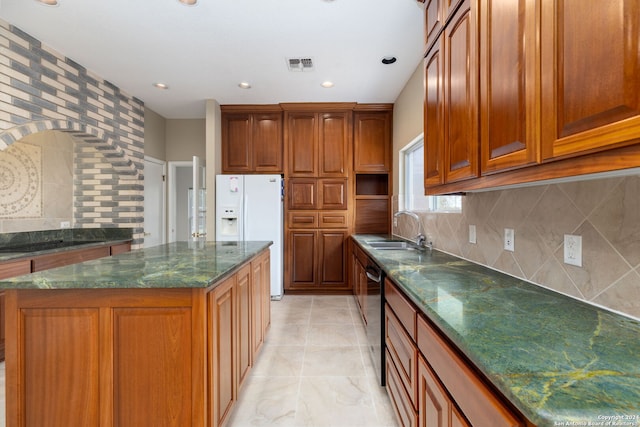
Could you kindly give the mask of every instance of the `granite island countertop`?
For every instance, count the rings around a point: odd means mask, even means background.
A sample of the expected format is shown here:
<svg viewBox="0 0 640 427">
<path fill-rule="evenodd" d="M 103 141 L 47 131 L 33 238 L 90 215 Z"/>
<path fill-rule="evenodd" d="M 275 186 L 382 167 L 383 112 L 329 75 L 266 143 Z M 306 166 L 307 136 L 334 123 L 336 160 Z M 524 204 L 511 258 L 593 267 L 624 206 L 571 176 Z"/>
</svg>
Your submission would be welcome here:
<svg viewBox="0 0 640 427">
<path fill-rule="evenodd" d="M 239 241 L 237 242 L 177 242 L 144 249 L 139 249 L 113 256 L 80 263 L 7 279 L 0 280 L 0 289 L 48 289 L 171 288 L 205 288 L 219 280 L 271 245 L 270 241 Z"/>
<path fill-rule="evenodd" d="M 640 322 L 574 299 L 544 288 L 436 250 L 430 251 L 377 250 L 368 245 L 368 241 L 389 239 L 389 236 L 355 235 L 355 239 L 360 245 L 421 310 L 530 421 L 538 426 L 640 425 Z"/>
</svg>

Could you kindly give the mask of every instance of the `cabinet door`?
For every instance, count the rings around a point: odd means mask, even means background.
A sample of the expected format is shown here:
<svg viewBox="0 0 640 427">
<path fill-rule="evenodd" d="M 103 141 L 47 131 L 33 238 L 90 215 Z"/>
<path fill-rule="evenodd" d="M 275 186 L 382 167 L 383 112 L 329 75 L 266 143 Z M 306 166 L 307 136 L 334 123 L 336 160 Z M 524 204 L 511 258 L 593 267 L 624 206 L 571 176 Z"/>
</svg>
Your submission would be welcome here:
<svg viewBox="0 0 640 427">
<path fill-rule="evenodd" d="M 425 23 L 424 28 L 425 32 L 424 36 L 426 49 L 435 40 L 443 26 L 443 22 L 442 5 L 445 0 L 426 0 L 424 13 L 425 15 Z"/>
<path fill-rule="evenodd" d="M 319 113 L 319 166 L 318 177 L 347 177 L 348 175 L 350 162 L 349 151 L 351 144 L 351 112 L 330 112 L 328 113 Z"/>
<path fill-rule="evenodd" d="M 178 427 L 192 424 L 192 347 L 192 313 L 190 307 L 125 307 L 113 309 L 114 341 L 113 365 L 114 375 L 113 393 L 116 416 L 113 424 L 121 426 L 165 425 Z M 148 351 L 139 351 L 143 347 Z"/>
<path fill-rule="evenodd" d="M 263 255 L 251 263 L 252 273 L 251 294 L 253 314 L 252 317 L 252 354 L 256 355 L 260 349 L 264 341 L 263 314 L 264 305 L 262 299 L 267 297 L 264 293 L 265 290 L 264 283 L 266 277 L 264 269 Z"/>
<path fill-rule="evenodd" d="M 297 209 L 316 209 L 317 205 L 318 189 L 317 191 L 318 182 L 316 179 L 308 178 L 295 178 L 289 180 L 287 201 L 288 199 L 288 209 L 294 210 Z"/>
<path fill-rule="evenodd" d="M 222 114 L 222 127 L 221 131 L 222 143 L 221 147 L 222 161 L 222 169 L 223 173 L 242 173 L 251 171 L 251 115 L 248 113 L 235 113 L 233 114 Z"/>
<path fill-rule="evenodd" d="M 390 170 L 391 156 L 391 127 L 392 113 L 388 111 L 382 112 L 356 112 L 354 115 L 355 126 L 354 137 L 354 172 L 387 172 Z"/>
<path fill-rule="evenodd" d="M 320 179 L 318 183 L 319 187 L 319 198 L 318 209 L 331 209 L 336 210 L 343 209 L 347 209 L 347 179 Z"/>
<path fill-rule="evenodd" d="M 542 1 L 541 33 L 542 97 L 541 103 L 543 159 L 567 157 L 608 148 L 636 143 L 640 129 L 640 63 L 639 45 L 640 35 L 640 3 L 636 0 L 613 0 L 589 2 L 587 8 L 581 0 Z"/>
<path fill-rule="evenodd" d="M 282 161 L 283 157 L 282 113 L 260 113 L 253 115 L 252 132 L 252 149 L 253 171 L 263 173 L 282 173 L 283 169 Z"/>
<path fill-rule="evenodd" d="M 477 177 L 479 169 L 478 158 L 479 154 L 478 143 L 478 119 L 477 115 L 478 95 L 478 64 L 476 0 L 465 0 L 445 28 L 445 61 L 444 65 L 445 111 L 445 179 L 446 183 Z"/>
<path fill-rule="evenodd" d="M 287 151 L 287 169 L 286 174 L 291 177 L 312 177 L 317 176 L 318 161 L 317 157 L 318 149 L 318 133 L 317 114 L 310 112 L 286 112 L 285 117 L 286 127 L 285 136 Z"/>
<path fill-rule="evenodd" d="M 317 282 L 316 270 L 317 248 L 317 231 L 313 230 L 290 230 L 287 237 L 286 256 L 287 263 L 285 264 L 288 269 L 288 278 L 287 289 L 306 288 L 315 286 Z"/>
<path fill-rule="evenodd" d="M 210 371 L 213 380 L 210 405 L 212 418 L 211 425 L 222 425 L 229 414 L 237 397 L 236 357 L 236 312 L 237 308 L 236 299 L 235 275 L 217 286 L 215 290 L 209 293 L 209 311 L 210 318 L 209 322 L 211 333 L 210 344 L 211 364 Z"/>
<path fill-rule="evenodd" d="M 529 165 L 538 162 L 538 120 L 536 112 L 537 88 L 538 80 L 536 74 L 536 0 L 524 0 L 508 2 L 495 0 L 485 0 L 486 6 L 481 9 L 481 32 L 480 36 L 481 66 L 481 149 L 482 175 Z"/>
<path fill-rule="evenodd" d="M 330 287 L 338 287 L 342 288 L 347 287 L 346 272 L 345 264 L 346 260 L 346 252 L 347 240 L 349 233 L 345 230 L 319 230 L 319 257 L 318 261 L 319 277 L 319 283 L 323 288 Z"/>
<path fill-rule="evenodd" d="M 418 363 L 418 391 L 419 395 L 418 412 L 418 427 L 471 427 L 471 425 L 449 398 L 446 391 L 440 383 L 437 377 L 421 356 Z"/>
<path fill-rule="evenodd" d="M 253 292 L 251 280 L 251 266 L 247 265 L 237 272 L 237 287 L 236 291 L 237 297 L 237 309 L 238 319 L 237 317 L 238 333 L 237 337 L 238 345 L 238 388 L 240 388 L 246 377 L 252 364 L 253 345 L 252 336 L 252 323 L 253 319 L 252 306 L 252 302 Z"/>
<path fill-rule="evenodd" d="M 429 52 L 425 60 L 425 89 L 424 122 L 424 182 L 425 188 L 439 185 L 444 183 L 444 176 L 443 165 L 445 148 L 444 129 L 444 60 L 443 56 L 444 50 L 444 36 L 441 36 Z"/>
</svg>

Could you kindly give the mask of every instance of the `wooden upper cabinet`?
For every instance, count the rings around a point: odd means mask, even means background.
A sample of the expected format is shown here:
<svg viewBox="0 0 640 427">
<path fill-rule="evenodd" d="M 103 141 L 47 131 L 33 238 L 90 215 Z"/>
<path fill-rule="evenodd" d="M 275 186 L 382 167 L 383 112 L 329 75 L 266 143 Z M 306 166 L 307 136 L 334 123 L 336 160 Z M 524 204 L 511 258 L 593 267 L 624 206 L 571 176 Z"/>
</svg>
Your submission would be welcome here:
<svg viewBox="0 0 640 427">
<path fill-rule="evenodd" d="M 425 28 L 424 26 L 425 34 L 424 33 L 425 41 L 425 48 L 428 48 L 432 44 L 434 40 L 438 38 L 440 32 L 444 25 L 441 5 L 443 0 L 426 0 L 424 3 Z"/>
<path fill-rule="evenodd" d="M 252 132 L 252 140 L 253 168 L 255 172 L 266 173 L 282 173 L 283 169 L 283 143 L 282 120 L 282 112 L 275 113 L 258 113 L 253 115 Z"/>
<path fill-rule="evenodd" d="M 568 1 L 546 1 L 542 3 L 541 26 L 542 104 L 542 155 L 544 160 L 581 154 L 636 143 L 640 132 L 640 21 L 640 3 L 636 0 L 613 0 L 590 2 L 588 7 L 579 0 Z"/>
<path fill-rule="evenodd" d="M 317 176 L 318 161 L 318 134 L 317 114 L 310 112 L 285 112 L 285 122 L 286 124 L 285 137 L 287 148 L 287 175 L 293 177 L 313 177 Z"/>
<path fill-rule="evenodd" d="M 251 115 L 247 113 L 224 114 L 223 112 L 222 117 L 222 166 L 223 172 L 249 172 L 251 168 Z"/>
<path fill-rule="evenodd" d="M 392 115 L 391 106 L 386 106 L 385 111 L 355 111 L 354 116 L 354 170 L 356 173 L 379 172 L 389 172 L 391 163 L 391 146 L 392 142 L 391 131 Z"/>
<path fill-rule="evenodd" d="M 352 104 L 344 106 L 338 103 L 335 109 L 329 107 L 335 104 L 324 105 L 304 104 L 294 105 L 298 110 L 285 105 L 285 137 L 287 153 L 287 167 L 285 174 L 290 177 L 348 177 L 349 173 L 352 126 Z"/>
<path fill-rule="evenodd" d="M 424 182 L 425 188 L 443 184 L 444 180 L 443 165 L 445 148 L 444 147 L 444 68 L 443 47 L 444 37 L 439 37 L 438 41 L 431 49 L 425 59 L 425 94 L 424 117 Z"/>
<path fill-rule="evenodd" d="M 447 25 L 444 31 L 444 79 L 445 101 L 445 182 L 452 182 L 477 177 L 479 172 L 478 125 L 478 59 L 477 36 L 478 27 L 477 20 L 477 0 L 465 0 Z"/>
<path fill-rule="evenodd" d="M 536 107 L 539 80 L 536 75 L 537 65 L 536 44 L 536 8 L 539 0 L 523 0 L 508 2 L 496 0 L 483 0 L 480 21 L 480 74 L 481 78 L 480 91 L 481 166 L 482 174 L 488 174 L 532 164 L 538 162 L 538 138 L 539 118 Z"/>
<path fill-rule="evenodd" d="M 349 148 L 351 144 L 351 112 L 332 112 L 319 114 L 319 170 L 318 176 L 323 177 L 344 177 L 348 176 L 349 165 L 350 161 L 349 152 Z"/>
<path fill-rule="evenodd" d="M 248 106 L 222 106 L 221 127 L 222 145 L 222 173 L 283 173 L 283 144 L 282 113 L 277 106 Z"/>
</svg>

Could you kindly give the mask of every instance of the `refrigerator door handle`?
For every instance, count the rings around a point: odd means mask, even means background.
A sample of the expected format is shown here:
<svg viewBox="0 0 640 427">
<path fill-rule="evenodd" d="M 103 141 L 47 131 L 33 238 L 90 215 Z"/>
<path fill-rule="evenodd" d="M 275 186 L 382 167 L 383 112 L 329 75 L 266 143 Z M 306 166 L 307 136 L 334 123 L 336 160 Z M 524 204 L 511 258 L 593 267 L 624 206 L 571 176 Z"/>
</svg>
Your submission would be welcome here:
<svg viewBox="0 0 640 427">
<path fill-rule="evenodd" d="M 248 222 L 248 198 L 249 198 L 247 193 L 245 189 L 245 191 L 244 196 L 242 200 L 243 200 L 242 213 L 242 222 L 240 230 L 240 240 L 245 240 L 245 234 L 247 230 Z"/>
</svg>

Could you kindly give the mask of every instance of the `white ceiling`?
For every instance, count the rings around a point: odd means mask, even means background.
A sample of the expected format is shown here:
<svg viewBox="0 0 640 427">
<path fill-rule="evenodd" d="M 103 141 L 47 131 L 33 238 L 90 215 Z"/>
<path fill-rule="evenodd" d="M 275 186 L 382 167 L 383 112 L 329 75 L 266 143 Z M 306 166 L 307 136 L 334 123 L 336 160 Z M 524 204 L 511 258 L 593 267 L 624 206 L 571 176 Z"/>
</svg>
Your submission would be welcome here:
<svg viewBox="0 0 640 427">
<path fill-rule="evenodd" d="M 215 99 L 221 104 L 258 104 L 288 102 L 358 102 L 363 103 L 394 102 L 423 56 L 422 5 L 415 0 L 201 0 L 196 6 L 185 6 L 175 0 L 60 0 L 57 7 L 46 6 L 34 0 L 0 0 L 0 17 L 141 100 L 150 108 L 166 118 L 204 118 L 206 99 Z M 309 72 L 289 72 L 286 61 L 287 57 L 312 57 L 316 68 Z M 385 66 L 380 60 L 386 56 L 396 56 L 397 63 Z M 171 89 L 163 91 L 151 86 L 155 82 L 167 83 Z M 248 90 L 238 88 L 240 81 L 251 82 L 252 88 Z M 320 86 L 326 79 L 336 85 L 328 90 Z"/>
</svg>

